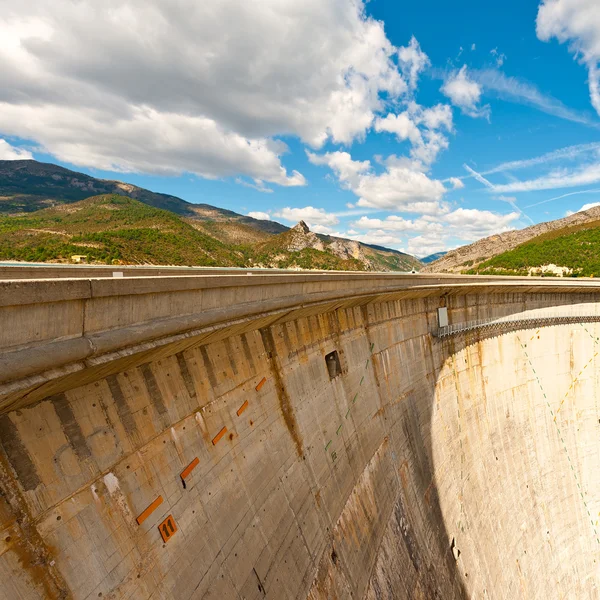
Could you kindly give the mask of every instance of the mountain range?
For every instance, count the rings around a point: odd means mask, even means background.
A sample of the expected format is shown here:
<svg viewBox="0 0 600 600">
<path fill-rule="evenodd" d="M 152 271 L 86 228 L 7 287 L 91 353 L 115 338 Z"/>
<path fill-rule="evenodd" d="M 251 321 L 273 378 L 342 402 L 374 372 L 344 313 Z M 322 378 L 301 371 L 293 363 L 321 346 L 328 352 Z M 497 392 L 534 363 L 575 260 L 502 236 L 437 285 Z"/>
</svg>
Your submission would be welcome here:
<svg viewBox="0 0 600 600">
<path fill-rule="evenodd" d="M 459 273 L 463 272 L 478 273 L 491 266 L 488 262 L 519 248 L 529 242 L 557 240 L 563 236 L 570 235 L 581 228 L 591 230 L 600 226 L 600 205 L 557 220 L 541 223 L 519 230 L 514 230 L 490 236 L 448 252 L 440 258 L 424 266 L 420 272 L 439 273 Z M 560 243 L 555 241 L 545 247 L 547 251 L 544 255 L 540 254 L 535 258 L 528 254 L 528 258 L 517 270 L 519 274 L 528 274 L 530 269 L 539 269 L 550 263 L 573 269 L 570 265 L 576 263 L 580 249 L 572 247 L 572 254 L 557 254 L 551 250 Z M 502 274 L 501 259 L 496 264 L 498 274 Z M 516 274 L 514 268 L 506 266 L 506 270 L 512 270 L 511 274 Z M 550 259 L 563 260 L 560 265 Z"/>
<path fill-rule="evenodd" d="M 253 266 L 316 269 L 399 271 L 418 270 L 423 264 L 414 257 L 395 250 L 311 232 L 303 221 L 291 229 L 274 221 L 257 219 L 207 204 L 194 204 L 172 195 L 157 193 L 120 181 L 98 179 L 57 165 L 30 160 L 0 161 L 0 260 L 47 261 L 67 261 L 75 254 L 86 255 L 89 261 L 122 264 L 175 264 L 229 266 Z"/>
</svg>

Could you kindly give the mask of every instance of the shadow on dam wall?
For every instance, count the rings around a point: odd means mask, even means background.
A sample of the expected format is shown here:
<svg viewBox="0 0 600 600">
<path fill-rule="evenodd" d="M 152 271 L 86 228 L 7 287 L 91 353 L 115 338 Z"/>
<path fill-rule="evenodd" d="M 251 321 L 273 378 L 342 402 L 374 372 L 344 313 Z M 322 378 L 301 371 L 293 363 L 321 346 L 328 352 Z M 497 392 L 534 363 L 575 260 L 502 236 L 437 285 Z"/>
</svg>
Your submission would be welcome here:
<svg viewBox="0 0 600 600">
<path fill-rule="evenodd" d="M 245 327 L 207 341 L 124 364 L 120 369 L 0 417 L 0 578 L 0 598 L 128 598 L 320 600 L 595 598 L 598 549 L 586 511 L 599 514 L 598 483 L 590 474 L 598 465 L 598 427 L 595 348 L 598 326 L 564 326 L 491 335 L 471 334 L 441 341 L 433 339 L 437 306 L 446 301 L 455 320 L 467 320 L 473 312 L 482 317 L 574 302 L 556 295 L 507 295 L 443 298 L 436 297 L 368 303 Z M 573 399 L 589 398 L 579 407 Z"/>
</svg>

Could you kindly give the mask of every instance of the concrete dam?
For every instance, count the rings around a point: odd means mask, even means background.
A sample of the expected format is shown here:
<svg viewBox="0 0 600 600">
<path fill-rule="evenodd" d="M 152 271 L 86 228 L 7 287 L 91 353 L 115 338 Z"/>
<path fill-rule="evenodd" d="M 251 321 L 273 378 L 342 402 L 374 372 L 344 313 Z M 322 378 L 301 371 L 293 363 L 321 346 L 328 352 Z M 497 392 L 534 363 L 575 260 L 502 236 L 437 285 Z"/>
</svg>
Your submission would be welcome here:
<svg viewBox="0 0 600 600">
<path fill-rule="evenodd" d="M 330 273 L 262 273 L 258 271 L 0 267 L 0 599 L 217 599 L 221 600 L 576 599 L 600 598 L 600 285 L 592 280 Z"/>
</svg>

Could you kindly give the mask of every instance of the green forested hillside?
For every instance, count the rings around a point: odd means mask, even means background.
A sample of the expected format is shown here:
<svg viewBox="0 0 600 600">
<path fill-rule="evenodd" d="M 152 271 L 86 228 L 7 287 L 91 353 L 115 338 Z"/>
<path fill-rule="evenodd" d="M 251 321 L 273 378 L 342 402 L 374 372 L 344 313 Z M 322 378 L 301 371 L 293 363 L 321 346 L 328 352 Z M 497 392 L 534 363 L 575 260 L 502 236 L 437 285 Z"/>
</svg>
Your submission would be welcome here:
<svg viewBox="0 0 600 600">
<path fill-rule="evenodd" d="M 242 247 L 230 247 L 209 236 L 198 231 L 171 212 L 151 207 L 127 197 L 110 194 L 90 198 L 76 203 L 50 208 L 20 216 L 0 216 L 0 259 L 41 262 L 68 260 L 74 254 L 87 255 L 90 262 L 115 263 L 220 266 L 244 266 L 248 259 L 248 250 Z"/>
<path fill-rule="evenodd" d="M 537 237 L 489 260 L 482 263 L 476 268 L 466 273 L 510 275 L 527 275 L 530 268 L 534 268 L 552 264 L 573 269 L 573 276 L 600 276 L 600 221 L 593 221 L 581 225 L 559 229 Z"/>
<path fill-rule="evenodd" d="M 364 270 L 364 265 L 358 260 L 344 260 L 330 253 L 309 248 L 294 253 L 279 246 L 276 240 L 267 248 L 262 244 L 228 244 L 215 238 L 173 213 L 146 205 L 131 198 L 107 193 L 77 202 L 16 216 L 0 215 L 0 260 L 12 260 L 34 262 L 68 262 L 73 255 L 85 255 L 90 263 L 119 264 L 146 264 L 244 267 L 259 264 L 284 268 L 351 270 Z"/>
<path fill-rule="evenodd" d="M 289 248 L 285 244 L 285 234 L 291 230 L 275 221 L 257 219 L 208 204 L 194 204 L 171 195 L 153 192 L 128 183 L 100 179 L 56 165 L 32 160 L 0 160 L 0 260 L 15 260 L 32 262 L 69 261 L 72 255 L 86 255 L 91 263 L 188 265 L 209 266 L 251 266 L 314 269 L 403 271 L 421 268 L 421 262 L 414 257 L 394 250 L 312 233 L 314 247 Z"/>
</svg>

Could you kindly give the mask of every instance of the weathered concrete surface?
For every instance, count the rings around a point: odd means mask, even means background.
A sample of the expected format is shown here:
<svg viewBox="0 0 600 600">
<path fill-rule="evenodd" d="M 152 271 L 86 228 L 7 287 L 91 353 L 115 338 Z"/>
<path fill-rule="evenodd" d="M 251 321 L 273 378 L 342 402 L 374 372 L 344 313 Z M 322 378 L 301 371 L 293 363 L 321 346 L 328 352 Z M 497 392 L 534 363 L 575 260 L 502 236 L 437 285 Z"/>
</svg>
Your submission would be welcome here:
<svg viewBox="0 0 600 600">
<path fill-rule="evenodd" d="M 600 324 L 584 323 L 512 332 L 485 338 L 474 334 L 442 341 L 433 338 L 437 307 L 446 303 L 452 322 L 581 303 L 599 311 L 598 289 L 593 283 L 506 280 L 475 283 L 470 279 L 279 275 L 271 279 L 230 277 L 60 281 L 1 283 L 0 378 L 0 561 L 0 598 L 218 598 L 223 599 L 598 598 L 600 582 L 600 410 L 597 397 Z M 337 350 L 342 372 L 331 380 L 324 356 Z M 158 526 L 171 514 L 178 530 L 163 543 Z M 153 503 L 157 506 L 140 525 L 136 520 Z"/>
</svg>

